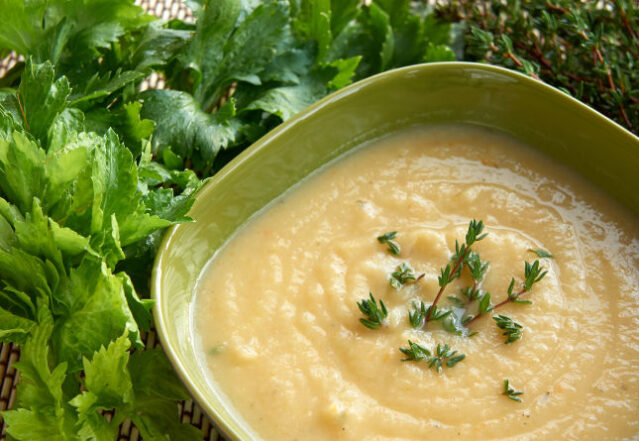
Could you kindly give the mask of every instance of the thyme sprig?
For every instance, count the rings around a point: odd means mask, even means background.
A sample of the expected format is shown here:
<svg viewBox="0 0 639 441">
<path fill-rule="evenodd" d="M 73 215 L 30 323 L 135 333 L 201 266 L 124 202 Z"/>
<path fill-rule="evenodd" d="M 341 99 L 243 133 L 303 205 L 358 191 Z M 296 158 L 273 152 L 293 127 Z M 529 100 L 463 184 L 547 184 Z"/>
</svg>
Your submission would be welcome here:
<svg viewBox="0 0 639 441">
<path fill-rule="evenodd" d="M 440 309 L 435 305 L 430 305 L 428 308 L 422 300 L 419 304 L 414 302 L 413 305 L 414 310 L 411 313 L 409 310 L 409 321 L 412 327 L 416 329 L 422 328 L 425 324 L 425 320 L 429 313 L 431 314 L 431 321 L 437 321 L 445 318 L 452 314 L 452 310 L 444 310 Z"/>
<path fill-rule="evenodd" d="M 507 296 L 505 300 L 491 307 L 488 311 L 495 310 L 511 302 L 521 304 L 530 304 L 533 302 L 528 299 L 521 299 L 520 296 L 531 291 L 534 285 L 540 281 L 546 276 L 547 272 L 540 264 L 538 259 L 532 264 L 526 261 L 524 271 L 524 281 L 522 284 L 522 288 L 518 291 L 514 291 L 515 283 L 515 279 L 512 278 L 507 291 Z M 465 320 L 464 324 L 468 325 L 483 315 L 478 312 L 478 314 Z"/>
<path fill-rule="evenodd" d="M 453 367 L 465 358 L 465 354 L 459 353 L 446 344 L 442 345 L 438 344 L 434 354 L 429 350 L 420 345 L 408 340 L 409 348 L 400 348 L 400 351 L 407 357 L 401 360 L 404 361 L 416 361 L 418 362 L 424 360 L 428 364 L 429 368 L 434 368 L 439 372 L 441 372 L 443 366 L 449 367 Z"/>
<path fill-rule="evenodd" d="M 468 326 L 475 320 L 509 303 L 530 304 L 532 300 L 519 298 L 524 294 L 531 291 L 536 283 L 540 282 L 548 273 L 537 259 L 532 263 L 524 261 L 524 279 L 519 290 L 515 290 L 516 281 L 513 277 L 507 290 L 506 299 L 493 306 L 490 293 L 482 290 L 481 286 L 486 276 L 490 263 L 481 259 L 480 254 L 472 250 L 473 245 L 486 237 L 483 221 L 473 219 L 469 224 L 464 243 L 455 242 L 455 251 L 446 267 L 441 268 L 438 278 L 439 290 L 433 302 L 429 306 L 423 301 L 412 303 L 413 310 L 408 312 L 409 324 L 416 329 L 426 328 L 427 322 L 441 320 L 443 329 L 454 334 L 470 337 L 478 333 L 469 331 Z M 441 372 L 443 367 L 452 367 L 465 358 L 465 354 L 459 353 L 447 344 L 438 343 L 434 352 L 408 339 L 408 348 L 399 348 L 406 358 L 401 361 L 425 361 L 429 367 Z M 360 322 L 369 329 L 377 329 L 385 323 L 388 312 L 381 298 L 378 304 L 373 294 L 369 292 L 369 298 L 356 303 L 366 318 L 360 318 Z M 448 310 L 440 308 L 437 304 L 446 288 L 453 280 L 460 278 L 464 267 L 467 267 L 473 284 L 460 290 L 460 296 L 449 296 L 450 301 L 457 307 Z M 521 339 L 524 327 L 507 316 L 500 314 L 492 317 L 497 326 L 504 331 L 502 335 L 506 337 L 505 344 L 509 344 Z M 419 281 L 425 274 L 416 277 L 413 268 L 405 262 L 397 266 L 390 276 L 389 284 L 399 291 L 406 283 Z M 394 240 L 398 231 L 392 231 L 376 238 L 380 243 L 388 245 L 388 251 L 395 255 L 399 255 L 400 247 Z M 508 380 L 504 382 L 504 394 L 516 401 L 522 400 L 518 397 L 524 393 L 510 388 Z M 528 249 L 539 257 L 553 258 L 549 251 Z M 468 308 L 476 304 L 476 315 L 467 314 Z"/>
<path fill-rule="evenodd" d="M 502 394 L 506 396 L 510 399 L 514 401 L 519 402 L 521 403 L 522 401 L 520 397 L 524 393 L 521 391 L 517 391 L 509 385 L 509 379 L 505 379 L 503 383 L 503 392 Z"/>
<path fill-rule="evenodd" d="M 407 357 L 400 361 L 420 361 L 431 356 L 431 352 L 427 349 L 420 345 L 409 340 L 408 339 L 409 348 L 398 348 Z"/>
<path fill-rule="evenodd" d="M 440 270 L 440 274 L 438 281 L 440 288 L 424 320 L 424 327 L 433 318 L 433 314 L 436 310 L 435 307 L 440 299 L 446 287 L 454 280 L 460 277 L 464 262 L 471 251 L 471 246 L 476 242 L 480 241 L 486 237 L 487 233 L 482 234 L 484 227 L 483 221 L 476 221 L 474 218 L 469 224 L 465 239 L 465 243 L 460 246 L 457 240 L 455 243 L 455 253 L 452 258 L 450 263 Z"/>
<path fill-rule="evenodd" d="M 511 0 L 499 2 L 484 0 L 467 0 L 445 1 L 438 0 L 436 10 L 441 19 L 448 21 L 462 21 L 465 25 L 465 59 L 469 61 L 483 61 L 518 70 L 556 87 L 600 111 L 635 133 L 639 132 L 639 70 L 636 65 L 639 58 L 639 17 L 636 0 L 577 1 L 573 0 Z"/>
<path fill-rule="evenodd" d="M 500 314 L 492 317 L 495 321 L 497 326 L 504 331 L 502 335 L 506 337 L 505 344 L 509 344 L 514 342 L 518 340 L 522 337 L 523 326 L 518 323 L 513 321 L 510 317 Z"/>
<path fill-rule="evenodd" d="M 390 284 L 394 289 L 401 290 L 402 286 L 410 281 L 417 281 L 414 271 L 408 264 L 402 263 L 396 267 L 396 270 L 392 273 L 390 277 Z"/>
<path fill-rule="evenodd" d="M 384 303 L 380 298 L 378 307 L 376 300 L 371 292 L 369 292 L 369 299 L 363 299 L 359 302 L 357 304 L 360 310 L 367 318 L 360 318 L 361 323 L 368 328 L 374 330 L 383 325 L 388 313 L 387 309 Z"/>
<path fill-rule="evenodd" d="M 480 289 L 480 285 L 484 278 L 490 263 L 487 261 L 483 261 L 478 253 L 471 251 L 468 254 L 464 262 L 468 268 L 473 281 L 472 285 L 461 289 L 460 292 L 462 299 L 453 295 L 447 298 L 459 308 L 465 308 L 466 306 L 474 301 L 480 300 L 486 295 Z M 488 299 L 490 296 L 488 293 Z"/>
<path fill-rule="evenodd" d="M 377 240 L 382 244 L 388 244 L 388 251 L 392 254 L 396 256 L 400 255 L 400 248 L 398 244 L 394 240 L 397 234 L 397 231 L 392 231 L 379 236 L 378 235 Z"/>
<path fill-rule="evenodd" d="M 522 289 L 518 292 L 514 292 L 515 279 L 512 277 L 508 290 L 508 298 L 495 306 L 496 309 L 509 302 L 524 304 L 531 304 L 532 300 L 526 300 L 520 299 L 520 296 L 532 290 L 533 286 L 544 278 L 547 273 L 541 265 L 540 266 L 539 260 L 535 260 L 533 265 L 526 261 L 524 274 L 525 276 Z"/>
<path fill-rule="evenodd" d="M 489 266 L 489 262 L 481 260 L 480 254 L 473 251 L 468 253 L 464 263 L 468 266 L 471 276 L 473 280 L 473 290 L 477 290 L 477 286 L 484 278 L 486 273 Z"/>
</svg>

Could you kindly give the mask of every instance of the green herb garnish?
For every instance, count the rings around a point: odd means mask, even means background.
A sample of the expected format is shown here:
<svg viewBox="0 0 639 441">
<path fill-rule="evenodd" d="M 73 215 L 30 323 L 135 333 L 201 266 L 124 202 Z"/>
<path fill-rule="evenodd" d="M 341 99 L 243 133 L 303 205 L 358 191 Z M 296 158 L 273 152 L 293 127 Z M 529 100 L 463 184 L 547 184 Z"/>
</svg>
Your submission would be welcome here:
<svg viewBox="0 0 639 441">
<path fill-rule="evenodd" d="M 465 243 L 460 246 L 456 240 L 455 246 L 456 250 L 450 262 L 446 267 L 441 269 L 438 279 L 440 289 L 435 298 L 429 311 L 424 320 L 424 327 L 433 317 L 433 313 L 436 312 L 436 306 L 446 287 L 454 280 L 460 276 L 463 267 L 463 263 L 471 251 L 471 246 L 476 242 L 485 238 L 487 233 L 482 234 L 484 227 L 483 221 L 477 221 L 473 219 L 469 224 L 465 239 Z M 486 269 L 481 269 L 481 265 L 479 264 L 479 269 L 476 268 L 477 273 L 483 275 Z"/>
<path fill-rule="evenodd" d="M 540 249 L 528 249 L 529 252 L 531 252 L 535 253 L 538 257 L 543 258 L 553 258 L 553 256 L 550 252 Z"/>
<path fill-rule="evenodd" d="M 520 299 L 520 296 L 532 290 L 533 285 L 543 279 L 547 273 L 540 264 L 538 260 L 537 260 L 532 264 L 525 262 L 525 278 L 522 289 L 516 293 L 514 290 L 514 286 L 515 282 L 514 278 L 512 279 L 507 292 L 509 297 L 494 307 L 500 307 L 506 303 L 510 302 L 522 304 L 531 304 L 532 300 L 524 300 Z"/>
<path fill-rule="evenodd" d="M 521 299 L 520 296 L 532 290 L 533 286 L 544 278 L 547 273 L 537 260 L 532 264 L 525 262 L 524 274 L 525 278 L 521 290 L 517 291 L 514 290 L 515 284 L 515 279 L 512 278 L 507 291 L 507 298 L 501 302 L 491 307 L 488 311 L 497 309 L 511 302 L 519 304 L 530 304 L 533 302 L 528 299 Z M 482 314 L 479 314 L 464 322 L 467 325 L 479 318 Z"/>
<path fill-rule="evenodd" d="M 388 314 L 387 308 L 386 307 L 381 299 L 379 301 L 379 308 L 372 293 L 369 293 L 369 299 L 364 299 L 360 302 L 357 303 L 360 310 L 367 318 L 360 318 L 360 322 L 369 329 L 378 329 L 383 323 Z"/>
<path fill-rule="evenodd" d="M 400 254 L 400 248 L 398 244 L 394 240 L 398 231 L 392 231 L 377 237 L 377 240 L 382 244 L 388 244 L 388 251 L 392 254 L 396 256 Z"/>
<path fill-rule="evenodd" d="M 426 317 L 430 314 L 431 316 L 431 321 L 436 321 L 441 320 L 449 316 L 453 312 L 450 310 L 443 310 L 439 309 L 436 305 L 430 305 L 428 308 L 422 300 L 419 304 L 413 303 L 414 311 L 410 312 L 409 310 L 409 321 L 412 327 L 417 329 L 423 327 L 425 322 Z"/>
<path fill-rule="evenodd" d="M 427 349 L 418 344 L 415 343 L 408 339 L 409 348 L 400 348 L 401 352 L 406 355 L 406 358 L 402 359 L 402 361 L 420 361 L 431 356 L 431 352 Z"/>
<path fill-rule="evenodd" d="M 153 257 L 163 228 L 184 221 L 194 199 L 189 195 L 201 185 L 193 173 L 172 173 L 161 166 L 151 167 L 150 142 L 118 136 L 112 129 L 105 128 L 97 133 L 84 125 L 91 117 L 73 105 L 78 98 L 67 77 L 58 77 L 52 62 L 38 64 L 28 58 L 17 90 L 4 90 L 0 105 L 0 206 L 2 238 L 0 249 L 0 341 L 20 344 L 18 399 L 15 409 L 1 412 L 11 439 L 35 441 L 89 439 L 116 439 L 118 422 L 130 417 L 144 439 L 155 439 L 159 433 L 181 433 L 185 441 L 201 439 L 201 431 L 178 420 L 175 402 L 189 397 L 161 349 L 144 349 L 141 332 L 150 330 L 152 301 L 141 298 L 146 288 Z M 145 132 L 136 103 L 128 105 L 131 126 L 140 135 Z M 57 29 L 63 33 L 76 27 L 70 17 L 65 26 Z M 106 408 L 115 416 L 111 425 L 100 411 Z M 60 2 L 60 12 L 76 13 Z M 0 8 L 1 14 L 23 2 Z M 89 28 L 83 42 L 92 40 Z M 136 287 L 134 276 L 142 276 Z M 111 8 L 107 1 L 101 11 Z M 0 25 L 1 34 L 7 27 Z"/>
<path fill-rule="evenodd" d="M 410 281 L 417 281 L 413 269 L 405 263 L 400 264 L 402 265 L 397 266 L 396 270 L 391 274 L 390 279 L 390 285 L 394 288 L 398 290 L 405 284 Z"/>
<path fill-rule="evenodd" d="M 474 301 L 484 299 L 490 301 L 490 294 L 482 293 L 479 287 L 484 278 L 489 266 L 489 262 L 481 260 L 479 253 L 472 251 L 470 251 L 465 258 L 464 263 L 469 270 L 473 283 L 472 285 L 461 289 L 460 293 L 465 300 L 463 300 L 456 296 L 448 296 L 448 299 L 456 306 L 462 308 L 466 307 L 466 305 Z M 481 304 L 479 309 L 485 312 L 488 311 L 485 304 Z"/>
<path fill-rule="evenodd" d="M 521 403 L 522 401 L 520 397 L 524 393 L 520 391 L 517 391 L 511 387 L 510 388 L 509 380 L 505 379 L 503 383 L 503 395 L 505 395 L 510 399 Z"/>
<path fill-rule="evenodd" d="M 500 314 L 492 317 L 495 321 L 497 326 L 504 331 L 502 335 L 506 336 L 505 344 L 509 344 L 514 342 L 518 340 L 522 337 L 523 326 L 518 323 L 513 321 L 510 317 Z"/>
<path fill-rule="evenodd" d="M 401 360 L 404 361 L 427 361 L 429 368 L 434 368 L 439 372 L 441 372 L 443 366 L 449 367 L 453 367 L 465 358 L 465 354 L 458 354 L 457 351 L 453 350 L 446 344 L 442 345 L 438 344 L 434 355 L 427 349 L 409 340 L 408 339 L 409 347 L 407 348 L 400 348 L 400 351 L 407 357 Z"/>
</svg>

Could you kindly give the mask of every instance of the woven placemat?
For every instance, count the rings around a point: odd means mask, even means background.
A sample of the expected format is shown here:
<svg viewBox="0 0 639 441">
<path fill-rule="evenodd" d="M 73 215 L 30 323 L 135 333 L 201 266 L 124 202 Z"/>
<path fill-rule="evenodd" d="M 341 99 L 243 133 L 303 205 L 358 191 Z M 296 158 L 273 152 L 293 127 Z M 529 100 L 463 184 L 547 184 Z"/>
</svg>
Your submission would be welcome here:
<svg viewBox="0 0 639 441">
<path fill-rule="evenodd" d="M 15 398 L 16 386 L 20 377 L 13 364 L 18 361 L 20 354 L 17 344 L 0 344 L 0 411 L 12 408 Z M 204 435 L 204 440 L 211 441 L 222 441 L 209 419 L 197 404 L 190 399 L 179 404 L 178 408 L 182 422 L 188 423 L 201 429 Z M 140 5 L 148 12 L 162 19 L 179 18 L 183 20 L 193 20 L 190 9 L 182 1 L 162 0 L 139 0 L 135 2 Z M 125 421 L 120 427 L 117 441 L 138 441 L 142 439 L 137 430 L 129 421 Z M 0 61 L 0 78 L 21 59 L 14 53 Z M 162 88 L 164 84 L 161 78 L 156 75 L 151 75 L 144 83 L 142 88 Z M 160 346 L 155 332 L 143 333 L 143 340 L 148 348 Z M 0 441 L 6 441 L 6 431 L 4 420 L 0 417 L 1 428 Z"/>
</svg>

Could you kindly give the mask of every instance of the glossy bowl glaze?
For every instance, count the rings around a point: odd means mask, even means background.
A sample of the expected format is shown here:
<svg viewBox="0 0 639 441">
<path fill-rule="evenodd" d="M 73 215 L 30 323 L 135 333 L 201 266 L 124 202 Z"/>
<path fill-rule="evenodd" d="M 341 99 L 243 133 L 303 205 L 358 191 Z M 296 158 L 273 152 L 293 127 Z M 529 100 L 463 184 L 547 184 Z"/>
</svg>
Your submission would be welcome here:
<svg viewBox="0 0 639 441">
<path fill-rule="evenodd" d="M 360 144 L 388 133 L 419 124 L 468 123 L 500 130 L 542 151 L 554 159 L 571 167 L 626 206 L 639 215 L 639 139 L 615 123 L 569 96 L 545 84 L 510 70 L 475 63 L 432 63 L 407 67 L 383 73 L 354 84 L 329 96 L 277 127 L 232 161 L 212 178 L 199 193 L 190 214 L 196 222 L 173 227 L 167 232 L 156 260 L 152 280 L 152 296 L 157 302 L 154 311 L 156 327 L 165 351 L 192 395 L 231 440 L 246 441 L 256 439 L 208 380 L 197 358 L 192 335 L 189 310 L 198 276 L 207 262 L 231 234 L 250 216 L 314 170 Z"/>
</svg>

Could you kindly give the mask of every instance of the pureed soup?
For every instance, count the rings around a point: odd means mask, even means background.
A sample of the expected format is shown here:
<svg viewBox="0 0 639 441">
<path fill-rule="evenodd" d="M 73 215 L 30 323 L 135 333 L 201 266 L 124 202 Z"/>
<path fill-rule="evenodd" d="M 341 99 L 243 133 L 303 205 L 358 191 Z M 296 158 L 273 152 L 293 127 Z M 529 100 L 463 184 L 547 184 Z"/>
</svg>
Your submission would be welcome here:
<svg viewBox="0 0 639 441">
<path fill-rule="evenodd" d="M 201 276 L 191 311 L 204 370 L 260 439 L 269 441 L 322 440 L 618 440 L 639 438 L 639 245 L 636 221 L 588 184 L 536 152 L 498 133 L 464 125 L 410 130 L 367 145 L 319 171 L 274 202 L 240 229 L 213 258 Z M 483 220 L 485 237 L 470 248 L 490 265 L 476 287 L 478 294 L 490 293 L 492 307 L 507 299 L 512 278 L 514 295 L 523 289 L 526 262 L 537 262 L 548 273 L 517 299 L 533 301 L 532 305 L 509 302 L 463 326 L 448 318 L 428 321 L 426 328 L 412 328 L 408 315 L 423 301 L 428 308 L 440 289 L 439 273 L 454 258 L 456 241 L 462 246 L 471 219 Z M 461 290 L 474 284 L 468 266 L 447 286 L 437 305 L 441 314 L 450 309 L 461 318 L 478 313 L 478 301 L 469 303 Z M 435 354 L 439 343 L 466 356 L 450 366 L 429 366 L 429 359 L 401 361 L 409 357 L 400 348 L 410 349 L 408 339 Z M 371 297 L 383 301 L 388 314 L 376 330 L 362 325 L 358 303 Z M 492 316 L 505 315 L 519 325 L 510 344 Z M 391 285 L 391 276 L 403 263 L 412 269 L 416 280 L 402 278 Z M 398 255 L 376 237 L 393 232 Z M 533 250 L 549 252 L 553 257 L 539 257 Z M 511 396 L 503 392 L 507 378 Z"/>
</svg>

